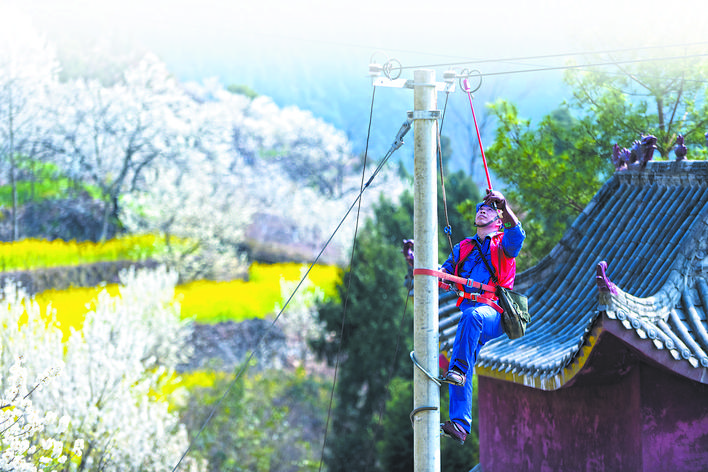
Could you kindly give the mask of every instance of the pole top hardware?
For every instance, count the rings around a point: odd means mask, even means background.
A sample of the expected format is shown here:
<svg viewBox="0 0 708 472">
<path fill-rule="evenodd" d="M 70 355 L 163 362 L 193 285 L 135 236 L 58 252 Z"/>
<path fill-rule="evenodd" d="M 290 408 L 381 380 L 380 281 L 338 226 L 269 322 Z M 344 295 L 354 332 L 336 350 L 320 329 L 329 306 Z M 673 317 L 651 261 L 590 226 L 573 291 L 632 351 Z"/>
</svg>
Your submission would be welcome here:
<svg viewBox="0 0 708 472">
<path fill-rule="evenodd" d="M 461 91 L 470 94 L 476 92 L 481 87 L 482 81 L 482 73 L 477 69 L 472 70 L 465 68 L 460 71 L 453 69 L 449 69 L 443 72 L 443 82 L 427 83 L 418 83 L 401 77 L 404 68 L 400 61 L 394 58 L 389 58 L 384 52 L 376 52 L 370 59 L 368 74 L 371 77 L 373 86 L 381 86 L 395 88 L 408 88 L 412 89 L 418 86 L 434 86 L 437 92 L 454 92 L 456 88 L 456 80 Z M 474 86 L 470 85 L 470 79 L 477 82 Z M 379 64 L 379 59 L 384 62 Z"/>
<path fill-rule="evenodd" d="M 425 84 L 415 83 L 413 80 L 401 78 L 395 79 L 388 79 L 384 77 L 377 77 L 373 79 L 373 86 L 380 86 L 398 88 L 407 88 L 412 89 L 416 86 L 431 86 L 436 88 L 436 92 L 455 92 L 455 83 L 441 82 L 429 83 Z"/>
<path fill-rule="evenodd" d="M 444 78 L 444 82 L 423 83 L 425 84 L 416 83 L 412 80 L 400 77 L 404 68 L 398 59 L 388 57 L 385 53 L 377 52 L 371 57 L 368 69 L 368 75 L 371 77 L 373 86 L 381 86 L 395 88 L 407 88 L 412 89 L 418 86 L 428 86 L 435 87 L 436 92 L 454 92 L 456 87 L 455 81 L 459 76 L 453 71 L 448 71 L 443 74 Z M 383 59 L 382 64 L 376 59 Z M 375 56 L 384 56 L 381 58 Z"/>
<path fill-rule="evenodd" d="M 407 112 L 407 116 L 409 120 L 436 120 L 441 118 L 441 110 L 417 110 L 410 112 L 412 111 Z"/>
</svg>

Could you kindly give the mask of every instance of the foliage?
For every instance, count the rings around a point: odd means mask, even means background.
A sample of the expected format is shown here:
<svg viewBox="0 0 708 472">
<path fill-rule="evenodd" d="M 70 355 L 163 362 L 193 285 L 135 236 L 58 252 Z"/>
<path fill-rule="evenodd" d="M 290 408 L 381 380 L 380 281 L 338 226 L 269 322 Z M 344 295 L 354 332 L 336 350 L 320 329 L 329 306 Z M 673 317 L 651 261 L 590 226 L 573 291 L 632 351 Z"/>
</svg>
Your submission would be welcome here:
<svg viewBox="0 0 708 472">
<path fill-rule="evenodd" d="M 47 367 L 62 366 L 61 382 L 50 382 L 32 394 L 34 408 L 41 415 L 52 411 L 61 417 L 68 416 L 71 420 L 62 441 L 68 444 L 82 438 L 85 443 L 78 466 L 79 470 L 121 471 L 126 470 L 171 470 L 171 464 L 186 447 L 186 430 L 169 408 L 167 401 L 154 395 L 161 390 L 162 383 L 173 377 L 174 367 L 188 355 L 185 342 L 190 333 L 190 326 L 179 320 L 179 311 L 172 303 L 177 274 L 163 269 L 152 271 L 124 271 L 118 298 L 101 291 L 93 309 L 87 312 L 82 330 L 73 332 L 64 344 L 60 329 L 40 312 L 38 304 L 27 298 L 13 287 L 5 288 L 4 301 L 0 306 L 0 321 L 4 328 L 0 334 L 0 380 L 7 382 L 10 365 L 20 356 L 24 359 L 28 378 L 40 378 Z M 197 470 L 200 464 L 190 459 L 183 470 Z M 73 470 L 67 463 L 62 470 Z"/>
<path fill-rule="evenodd" d="M 473 227 L 474 219 L 468 217 L 465 210 L 468 205 L 475 206 L 482 198 L 476 184 L 462 171 L 457 171 L 446 176 L 445 192 L 448 206 L 448 216 L 452 232 L 451 241 L 453 245 L 465 238 L 474 235 L 477 229 Z M 451 251 L 450 241 L 441 233 L 438 237 L 439 255 L 439 260 L 444 261 Z M 439 190 L 438 209 L 439 228 L 444 230 L 446 223 L 441 190 Z"/>
<path fill-rule="evenodd" d="M 275 242 L 306 249 L 309 261 L 327 241 L 329 262 L 342 263 L 351 244 L 352 232 L 338 231 L 330 242 L 329 238 L 360 189 L 362 162 L 353 155 L 346 135 L 310 113 L 293 107 L 280 108 L 269 97 L 255 96 L 247 89 L 222 87 L 215 79 L 199 84 L 178 82 L 159 59 L 148 53 L 140 61 L 127 60 L 121 74 L 112 73 L 109 81 L 69 74 L 64 81 L 57 80 L 53 50 L 29 26 L 23 32 L 26 61 L 36 66 L 23 69 L 23 80 L 12 80 L 13 96 L 29 98 L 21 109 L 15 105 L 16 117 L 32 117 L 26 122 L 2 117 L 3 106 L 10 104 L 10 95 L 0 95 L 0 127 L 11 122 L 14 126 L 0 131 L 0 156 L 5 158 L 15 207 L 27 185 L 38 192 L 40 176 L 32 176 L 32 169 L 40 172 L 51 163 L 78 188 L 95 190 L 103 210 L 101 238 L 106 238 L 112 225 L 134 233 L 157 233 L 167 235 L 168 257 L 164 261 L 177 269 L 186 281 L 200 278 L 229 279 L 247 266 L 249 239 L 263 240 L 259 230 Z M 368 188 L 368 193 L 386 193 L 395 198 L 404 188 L 396 173 L 383 170 Z M 0 43 L 0 60 L 13 55 L 13 44 Z M 37 165 L 23 170 L 15 160 L 19 155 Z M 18 237 L 17 211 L 12 211 L 14 239 Z M 263 221 L 278 222 L 271 232 L 260 227 Z M 172 237 L 192 244 L 171 246 Z M 365 204 L 362 213 L 371 215 L 371 207 Z"/>
<path fill-rule="evenodd" d="M 336 392 L 337 399 L 330 428 L 333 433 L 328 439 L 326 461 L 329 470 L 375 470 L 376 454 L 372 447 L 381 432 L 377 414 L 383 410 L 388 380 L 396 375 L 404 375 L 408 368 L 402 346 L 410 344 L 412 305 L 402 326 L 400 319 L 405 303 L 405 291 L 402 285 L 406 270 L 406 263 L 400 251 L 401 240 L 410 234 L 412 222 L 409 215 L 398 211 L 389 203 L 382 201 L 377 209 L 377 221 L 389 223 L 388 228 L 368 220 L 361 231 L 358 240 L 354 265 L 345 273 L 340 292 L 341 303 L 329 302 L 319 307 L 319 317 L 325 324 L 327 335 L 312 344 L 333 366 L 339 358 Z M 398 356 L 394 359 L 396 342 L 400 343 Z M 385 232 L 390 227 L 398 227 L 398 231 Z"/>
<path fill-rule="evenodd" d="M 142 175 L 163 161 L 170 161 L 183 152 L 192 136 L 187 117 L 189 100 L 161 61 L 149 54 L 136 65 L 126 70 L 123 81 L 107 87 L 96 81 L 78 80 L 56 86 L 56 99 L 51 110 L 53 117 L 52 132 L 44 143 L 62 169 L 75 180 L 90 184 L 100 189 L 106 206 L 103 217 L 104 235 L 110 218 L 118 218 L 120 211 L 120 198 L 123 194 L 144 188 L 145 182 Z"/>
<path fill-rule="evenodd" d="M 11 10 L 0 11 L 0 15 L 5 21 L 0 30 L 0 164 L 6 173 L 11 190 L 12 239 L 18 239 L 18 200 L 17 189 L 18 157 L 22 155 L 33 157 L 41 153 L 41 146 L 36 144 L 40 141 L 41 129 L 41 120 L 37 120 L 37 116 L 42 114 L 45 104 L 52 95 L 51 90 L 52 84 L 56 83 L 58 64 L 52 49 L 45 40 L 36 34 L 26 18 L 13 18 Z M 10 19 L 5 18 L 5 13 L 10 13 Z"/>
<path fill-rule="evenodd" d="M 18 206 L 34 201 L 40 201 L 46 199 L 56 199 L 74 196 L 77 191 L 85 191 L 94 198 L 100 198 L 100 190 L 85 184 L 78 189 L 75 182 L 63 175 L 61 171 L 55 164 L 44 162 L 38 159 L 21 156 L 17 156 L 18 179 L 15 186 Z M 12 206 L 13 190 L 12 185 L 1 185 L 0 190 L 0 205 L 7 206 Z"/>
<path fill-rule="evenodd" d="M 302 366 L 306 367 L 315 360 L 313 354 L 308 345 L 308 340 L 320 338 L 324 333 L 324 326 L 317 317 L 317 305 L 322 303 L 325 297 L 324 291 L 318 287 L 312 282 L 307 274 L 307 269 L 302 267 L 299 280 L 287 281 L 281 276 L 280 281 L 282 304 L 277 304 L 274 311 L 280 314 L 279 325 L 287 340 L 291 356 Z"/>
<path fill-rule="evenodd" d="M 190 126 L 197 137 L 177 161 L 145 173 L 146 188 L 124 195 L 121 219 L 130 231 L 161 231 L 198 242 L 193 249 L 176 255 L 177 267 L 194 278 L 222 278 L 247 264 L 243 254 L 250 238 L 266 238 L 269 243 L 305 246 L 312 255 L 324 244 L 358 191 L 360 177 L 355 173 L 360 167 L 350 153 L 346 136 L 308 113 L 294 108 L 279 108 L 267 97 L 250 98 L 231 93 L 212 83 L 200 85 L 190 84 L 187 92 L 193 101 Z M 383 172 L 374 182 L 370 191 L 400 193 L 402 185 L 391 172 Z M 341 255 L 351 244 L 351 233 L 337 232 L 330 246 L 335 262 L 341 261 Z M 209 208 L 209 218 L 204 218 L 204 208 Z M 276 227 L 266 226 L 269 221 L 276 221 Z"/>
<path fill-rule="evenodd" d="M 165 238 L 151 234 L 145 234 L 120 237 L 100 243 L 55 240 L 51 241 L 34 239 L 26 239 L 11 243 L 0 242 L 0 266 L 4 271 L 19 270 L 66 266 L 73 266 L 108 261 L 118 261 L 122 260 L 141 261 L 158 256 L 165 252 Z"/>
<path fill-rule="evenodd" d="M 496 158 L 488 163 L 490 168 L 509 185 L 506 195 L 515 211 L 523 218 L 523 224 L 528 236 L 521 255 L 517 260 L 519 269 L 531 266 L 551 250 L 563 234 L 566 227 L 570 225 L 611 173 L 612 166 L 606 156 L 602 156 L 597 143 L 587 135 L 585 124 L 579 122 L 570 115 L 567 109 L 560 109 L 544 118 L 535 129 L 531 127 L 530 121 L 520 118 L 514 105 L 500 100 L 491 107 L 499 122 L 494 143 L 490 150 Z"/>
<path fill-rule="evenodd" d="M 299 472 L 318 470 L 321 434 L 326 415 L 327 382 L 307 374 L 303 369 L 292 373 L 281 371 L 267 371 L 244 375 L 234 379 L 229 376 L 217 376 L 212 387 L 192 388 L 188 404 L 182 411 L 183 419 L 194 435 L 209 421 L 199 437 L 192 436 L 192 454 L 209 460 L 209 471 L 221 472 L 252 471 L 266 472 L 271 470 Z M 296 417 L 308 419 L 306 424 L 294 423 Z M 209 415 L 217 408 L 213 416 Z"/>
<path fill-rule="evenodd" d="M 705 133 L 708 126 L 708 86 L 706 82 L 708 75 L 708 61 L 702 58 L 688 58 L 672 60 L 651 60 L 622 66 L 622 59 L 630 61 L 637 58 L 616 56 L 610 59 L 617 62 L 616 71 L 599 69 L 567 71 L 565 80 L 573 91 L 572 107 L 580 111 L 581 116 L 590 118 L 588 131 L 595 133 L 594 137 L 599 144 L 599 153 L 606 159 L 610 156 L 613 143 L 628 148 L 642 135 L 651 134 L 657 138 L 657 150 L 661 157 L 667 159 L 674 148 L 678 134 L 683 134 L 687 146 L 694 149 L 705 144 Z M 687 55 L 688 51 L 680 51 Z"/>
<path fill-rule="evenodd" d="M 619 74 L 596 69 L 584 71 L 575 70 L 567 72 L 566 81 L 573 91 L 573 99 L 546 116 L 535 126 L 519 116 L 516 106 L 501 99 L 489 107 L 498 121 L 495 141 L 489 152 L 496 157 L 489 162 L 490 167 L 508 186 L 507 194 L 514 208 L 522 218 L 528 237 L 518 264 L 522 269 L 533 265 L 549 252 L 603 184 L 611 175 L 614 169 L 610 159 L 614 143 L 629 148 L 644 135 L 651 134 L 658 138 L 657 148 L 662 157 L 668 158 L 679 133 L 683 134 L 692 154 L 701 156 L 695 147 L 704 141 L 703 133 L 708 123 L 707 87 L 705 80 L 708 62 L 692 63 L 644 62 L 640 65 L 624 67 L 618 63 Z"/>
<path fill-rule="evenodd" d="M 441 136 L 441 148 L 443 172 L 445 183 L 444 190 L 439 178 L 437 178 L 437 192 L 438 238 L 439 260 L 444 261 L 452 249 L 451 246 L 475 233 L 474 222 L 474 214 L 470 219 L 467 209 L 470 205 L 474 207 L 482 198 L 479 189 L 469 176 L 462 171 L 450 172 L 448 166 L 451 156 L 451 150 L 450 139 L 446 136 Z M 400 199 L 400 204 L 407 213 L 413 216 L 413 197 L 409 190 Z M 450 229 L 450 240 L 448 240 L 445 229 L 449 221 Z M 410 180 L 413 177 L 401 168 L 404 177 Z M 411 229 L 408 238 L 413 238 L 413 233 Z"/>
</svg>

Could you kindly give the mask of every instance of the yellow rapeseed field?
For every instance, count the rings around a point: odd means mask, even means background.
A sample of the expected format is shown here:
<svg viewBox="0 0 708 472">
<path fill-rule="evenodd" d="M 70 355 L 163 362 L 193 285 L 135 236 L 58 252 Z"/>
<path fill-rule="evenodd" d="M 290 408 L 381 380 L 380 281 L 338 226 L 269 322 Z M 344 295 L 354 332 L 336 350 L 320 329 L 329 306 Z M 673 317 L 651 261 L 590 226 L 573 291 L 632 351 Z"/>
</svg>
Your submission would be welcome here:
<svg viewBox="0 0 708 472">
<path fill-rule="evenodd" d="M 164 237 L 150 234 L 115 238 L 101 243 L 88 242 L 66 241 L 58 239 L 51 241 L 30 238 L 14 242 L 0 242 L 0 270 L 7 271 L 78 265 L 107 261 L 130 260 L 135 261 L 144 260 L 152 256 L 162 253 L 165 249 L 165 242 Z"/>
<path fill-rule="evenodd" d="M 298 263 L 268 264 L 253 263 L 249 269 L 248 281 L 236 280 L 224 282 L 218 282 L 202 280 L 176 287 L 176 296 L 181 305 L 182 317 L 194 317 L 197 322 L 209 323 L 229 320 L 240 321 L 251 318 L 261 318 L 273 312 L 276 303 L 282 303 L 280 280 L 300 281 L 303 265 Z M 313 284 L 323 290 L 326 298 L 336 296 L 336 285 L 341 277 L 341 269 L 335 266 L 314 266 L 308 275 Z"/>
<path fill-rule="evenodd" d="M 273 313 L 275 305 L 283 302 L 281 292 L 280 279 L 299 282 L 303 265 L 298 263 L 268 264 L 255 263 L 250 267 L 248 280 L 237 280 L 222 282 L 202 280 L 177 286 L 175 290 L 175 300 L 180 303 L 182 318 L 189 318 L 201 323 L 212 323 L 230 320 L 237 321 L 254 318 L 262 318 Z M 99 292 L 105 289 L 112 295 L 118 295 L 118 286 L 114 284 L 95 287 L 75 287 L 65 290 L 50 290 L 39 293 L 34 297 L 44 313 L 51 304 L 65 337 L 70 333 L 70 327 L 80 331 L 86 312 L 91 309 Z M 320 288 L 328 298 L 336 296 L 336 284 L 340 281 L 342 270 L 335 266 L 318 265 L 313 267 L 308 276 L 315 286 Z"/>
</svg>

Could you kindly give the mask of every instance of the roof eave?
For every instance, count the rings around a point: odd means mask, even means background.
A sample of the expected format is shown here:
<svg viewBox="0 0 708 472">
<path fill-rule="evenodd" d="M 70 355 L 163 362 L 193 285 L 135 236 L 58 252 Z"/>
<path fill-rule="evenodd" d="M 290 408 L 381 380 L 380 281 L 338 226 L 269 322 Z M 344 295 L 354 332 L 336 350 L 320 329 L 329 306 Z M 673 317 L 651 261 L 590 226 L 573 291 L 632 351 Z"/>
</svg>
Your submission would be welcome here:
<svg viewBox="0 0 708 472">
<path fill-rule="evenodd" d="M 591 357 L 597 346 L 601 345 L 601 338 L 610 335 L 620 340 L 623 344 L 637 352 L 645 359 L 660 365 L 672 372 L 697 382 L 708 384 L 708 368 L 692 364 L 689 359 L 683 359 L 675 349 L 657 349 L 656 340 L 648 336 L 642 338 L 631 325 L 627 326 L 624 320 L 611 316 L 605 311 L 599 311 L 597 319 L 588 335 L 584 344 L 578 351 L 572 361 L 559 370 L 553 371 L 535 371 L 531 374 L 523 371 L 519 372 L 508 369 L 499 369 L 484 365 L 475 367 L 477 375 L 514 383 L 528 387 L 548 391 L 552 391 L 571 386 L 581 377 L 594 375 Z"/>
</svg>

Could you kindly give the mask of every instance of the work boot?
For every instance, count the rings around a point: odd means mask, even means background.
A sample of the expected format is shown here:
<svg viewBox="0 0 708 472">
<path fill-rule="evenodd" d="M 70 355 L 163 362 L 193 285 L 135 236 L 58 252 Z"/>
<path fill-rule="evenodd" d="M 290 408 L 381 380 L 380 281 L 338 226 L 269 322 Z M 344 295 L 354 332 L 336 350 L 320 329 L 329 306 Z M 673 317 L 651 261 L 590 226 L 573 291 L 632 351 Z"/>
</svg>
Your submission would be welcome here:
<svg viewBox="0 0 708 472">
<path fill-rule="evenodd" d="M 441 430 L 444 435 L 459 442 L 462 445 L 466 439 L 467 433 L 461 426 L 454 422 L 448 420 L 441 425 Z"/>
<path fill-rule="evenodd" d="M 464 386 L 466 379 L 466 375 L 459 371 L 453 368 L 447 371 L 445 375 L 440 379 L 443 382 L 451 384 L 457 386 Z"/>
</svg>

